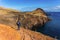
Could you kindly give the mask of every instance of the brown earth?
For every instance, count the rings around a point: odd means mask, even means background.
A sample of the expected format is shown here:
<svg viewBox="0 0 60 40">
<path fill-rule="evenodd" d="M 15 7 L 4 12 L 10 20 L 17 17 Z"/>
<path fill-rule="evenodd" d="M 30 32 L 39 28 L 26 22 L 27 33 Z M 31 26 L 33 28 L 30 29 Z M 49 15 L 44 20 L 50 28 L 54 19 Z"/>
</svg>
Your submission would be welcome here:
<svg viewBox="0 0 60 40">
<path fill-rule="evenodd" d="M 50 37 L 37 32 L 32 31 L 22 28 L 21 27 L 19 31 L 14 29 L 9 26 L 2 24 L 0 24 L 0 40 L 54 40 L 54 39 Z"/>
<path fill-rule="evenodd" d="M 32 30 L 34 27 L 34 30 L 38 28 L 43 26 L 45 23 L 49 21 L 49 19 L 44 11 L 40 8 L 37 9 L 31 12 L 21 12 L 17 11 L 13 10 L 15 11 L 4 8 L 0 8 L 0 15 L 1 19 L 0 17 L 0 23 L 8 25 L 16 29 L 17 29 L 17 27 L 16 23 L 19 16 L 19 20 L 21 24 L 21 26 L 24 26 L 22 27 L 28 29 Z M 1 10 L 2 10 L 2 11 L 1 12 Z"/>
<path fill-rule="evenodd" d="M 17 30 L 13 29 L 9 26 L 1 24 L 0 25 L 0 40 L 20 40 L 20 37 L 21 39 L 19 32 L 18 34 Z"/>
<path fill-rule="evenodd" d="M 54 40 L 54 39 L 48 36 L 41 34 L 43 33 L 37 33 L 39 32 L 32 31 L 32 29 L 35 30 L 37 30 L 37 28 L 43 27 L 44 24 L 49 21 L 49 19 L 44 11 L 40 8 L 37 9 L 31 12 L 22 12 L 15 10 L 4 8 L 0 7 L 0 40 Z M 21 25 L 20 28 L 21 26 L 20 30 L 15 30 L 18 28 L 16 24 L 16 22 L 18 21 L 18 17 L 21 24 Z"/>
</svg>

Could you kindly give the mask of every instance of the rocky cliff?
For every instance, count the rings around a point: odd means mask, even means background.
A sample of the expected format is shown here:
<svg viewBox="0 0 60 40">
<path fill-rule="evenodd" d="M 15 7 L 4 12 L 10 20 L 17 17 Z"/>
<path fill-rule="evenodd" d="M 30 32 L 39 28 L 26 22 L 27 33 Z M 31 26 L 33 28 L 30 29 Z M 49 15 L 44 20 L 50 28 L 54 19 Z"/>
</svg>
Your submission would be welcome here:
<svg viewBox="0 0 60 40">
<path fill-rule="evenodd" d="M 49 21 L 49 19 L 45 13 L 41 8 L 39 8 L 31 12 L 22 12 L 15 10 L 3 8 L 0 8 L 0 39 L 3 40 L 54 40 L 54 39 L 50 37 L 34 31 L 36 30 L 38 30 L 36 29 L 42 27 L 45 23 Z M 18 28 L 16 24 L 16 23 L 18 20 L 18 18 L 21 24 L 21 25 L 20 28 L 21 26 L 20 30 L 15 30 Z M 31 30 L 35 30 L 33 31 Z"/>
<path fill-rule="evenodd" d="M 17 28 L 16 21 L 17 23 L 18 18 L 18 16 L 21 24 L 21 26 L 22 26 L 27 29 L 31 29 L 32 31 L 33 27 L 35 31 L 36 28 L 42 27 L 48 20 L 49 22 L 49 19 L 45 13 L 41 8 L 39 8 L 31 12 L 21 12 L 17 11 L 13 10 L 15 11 L 8 9 L 6 9 L 2 8 L 4 9 L 0 8 L 0 15 L 1 19 L 0 17 L 0 23 L 2 23 L 13 26 L 16 26 L 12 28 Z"/>
<path fill-rule="evenodd" d="M 26 12 L 26 14 L 22 17 L 24 18 L 20 20 L 23 22 L 20 22 L 24 25 L 22 26 L 25 26 L 27 29 L 31 29 L 36 28 L 34 29 L 41 27 L 47 22 L 49 21 L 49 19 L 43 9 L 39 8 L 37 8 L 37 9 L 31 12 Z M 26 26 L 27 26 L 28 27 L 26 27 Z"/>
</svg>

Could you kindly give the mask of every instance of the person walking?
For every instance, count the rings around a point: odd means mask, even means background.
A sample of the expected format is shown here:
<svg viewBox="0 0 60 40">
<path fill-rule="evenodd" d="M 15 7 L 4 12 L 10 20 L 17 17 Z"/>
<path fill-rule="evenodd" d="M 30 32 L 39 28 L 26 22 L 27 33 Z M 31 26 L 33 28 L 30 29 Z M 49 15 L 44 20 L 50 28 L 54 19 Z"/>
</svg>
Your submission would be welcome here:
<svg viewBox="0 0 60 40">
<path fill-rule="evenodd" d="M 21 25 L 20 21 L 17 21 L 18 30 L 20 30 L 20 25 Z"/>
<path fill-rule="evenodd" d="M 17 21 L 16 25 L 17 23 L 18 29 L 19 31 L 20 29 L 21 24 L 20 21 L 20 15 L 18 15 Z"/>
</svg>

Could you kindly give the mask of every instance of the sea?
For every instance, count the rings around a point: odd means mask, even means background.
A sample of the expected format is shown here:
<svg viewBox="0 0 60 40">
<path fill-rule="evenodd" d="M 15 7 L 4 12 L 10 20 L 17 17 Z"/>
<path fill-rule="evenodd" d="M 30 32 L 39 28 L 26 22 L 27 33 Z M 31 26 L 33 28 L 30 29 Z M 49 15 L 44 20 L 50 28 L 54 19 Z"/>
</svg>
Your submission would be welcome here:
<svg viewBox="0 0 60 40">
<path fill-rule="evenodd" d="M 48 17 L 52 20 L 48 22 L 43 26 L 43 27 L 38 30 L 38 32 L 40 32 L 46 35 L 48 35 L 54 38 L 56 38 L 60 40 L 60 12 L 47 12 Z"/>
</svg>

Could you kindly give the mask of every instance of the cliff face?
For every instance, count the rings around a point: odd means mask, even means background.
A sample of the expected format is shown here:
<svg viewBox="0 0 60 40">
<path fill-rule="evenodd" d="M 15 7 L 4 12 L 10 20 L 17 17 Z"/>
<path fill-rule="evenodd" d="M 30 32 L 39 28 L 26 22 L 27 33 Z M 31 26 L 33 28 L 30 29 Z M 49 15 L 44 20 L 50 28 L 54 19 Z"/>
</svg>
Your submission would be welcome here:
<svg viewBox="0 0 60 40">
<path fill-rule="evenodd" d="M 18 19 L 19 18 L 21 25 L 22 26 L 24 27 L 22 28 L 30 29 L 30 30 L 34 29 L 34 30 L 38 28 L 43 26 L 48 20 L 49 22 L 49 19 L 46 15 L 44 11 L 40 8 L 37 9 L 31 12 L 21 12 L 14 10 L 4 8 L 0 8 L 0 15 L 1 19 L 0 17 L 0 23 L 5 24 L 11 26 L 12 26 L 12 27 L 17 29 L 17 27 L 16 23 Z M 2 10 L 2 11 L 1 12 L 1 10 Z"/>
<path fill-rule="evenodd" d="M 54 39 L 50 37 L 37 32 L 31 30 L 38 30 L 36 29 L 42 27 L 45 23 L 49 21 L 49 19 L 46 15 L 44 11 L 40 8 L 37 9 L 31 12 L 21 12 L 14 10 L 4 8 L 0 8 L 0 40 L 54 40 Z M 16 24 L 16 23 L 18 20 L 18 18 L 21 24 L 21 26 L 20 30 L 15 30 L 18 28 Z"/>
<path fill-rule="evenodd" d="M 34 30 L 37 28 L 42 27 L 45 23 L 49 21 L 49 19 L 43 10 L 44 9 L 39 8 L 31 12 L 27 12 L 24 14 L 23 12 L 22 17 L 20 13 L 20 20 L 23 27 L 27 29 L 31 29 L 36 28 Z"/>
</svg>

